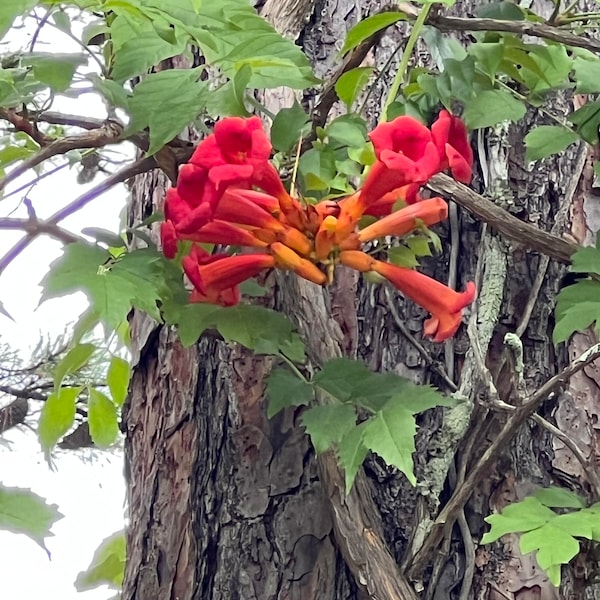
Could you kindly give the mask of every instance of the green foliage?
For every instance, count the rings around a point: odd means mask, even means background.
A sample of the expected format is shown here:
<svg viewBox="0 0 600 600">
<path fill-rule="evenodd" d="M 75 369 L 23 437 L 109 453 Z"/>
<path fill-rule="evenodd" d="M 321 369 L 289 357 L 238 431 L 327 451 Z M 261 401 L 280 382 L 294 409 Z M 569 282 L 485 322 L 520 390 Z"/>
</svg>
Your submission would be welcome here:
<svg viewBox="0 0 600 600">
<path fill-rule="evenodd" d="M 368 38 L 380 31 L 401 20 L 405 20 L 407 16 L 403 13 L 390 11 L 372 15 L 362 20 L 350 29 L 347 34 L 345 42 L 339 54 L 343 54 L 355 48 Z"/>
<path fill-rule="evenodd" d="M 41 497 L 27 489 L 7 487 L 0 483 L 0 529 L 6 530 L 16 533 L 25 534 L 46 550 L 44 538 L 52 536 L 50 529 L 55 522 L 63 518 L 56 505 L 50 505 Z"/>
<path fill-rule="evenodd" d="M 126 399 L 131 371 L 129 363 L 125 360 L 117 356 L 113 356 L 110 361 L 109 367 L 107 373 L 107 384 L 109 388 L 113 402 L 120 408 Z"/>
<path fill-rule="evenodd" d="M 50 395 L 44 403 L 41 413 L 38 425 L 38 437 L 41 445 L 47 457 L 52 449 L 56 444 L 67 432 L 72 426 L 75 419 L 77 399 L 84 387 L 62 387 Z"/>
<path fill-rule="evenodd" d="M 539 490 L 532 496 L 526 497 L 523 501 L 510 504 L 499 514 L 491 515 L 485 519 L 492 527 L 483 537 L 481 543 L 485 544 L 492 543 L 508 533 L 520 533 L 520 548 L 523 553 L 535 551 L 538 563 L 547 573 L 552 583 L 556 586 L 560 585 L 560 566 L 566 564 L 579 553 L 580 543 L 576 538 L 584 538 L 600 542 L 600 505 L 596 504 L 586 508 L 582 498 L 571 492 L 555 486 Z M 550 508 L 572 508 L 577 510 L 569 512 L 556 512 Z"/>
<path fill-rule="evenodd" d="M 574 284 L 561 289 L 557 297 L 557 302 L 555 312 L 555 318 L 556 322 L 553 334 L 555 344 L 566 341 L 575 331 L 583 331 L 595 322 L 597 331 L 600 331 L 600 233 L 596 241 L 596 247 L 580 248 L 572 257 L 571 271 L 577 273 L 589 273 L 590 277 L 579 280 Z"/>
<path fill-rule="evenodd" d="M 414 437 L 416 433 L 416 423 L 414 415 L 437 406 L 451 406 L 455 403 L 442 396 L 431 387 L 415 385 L 408 380 L 392 373 L 373 373 L 363 363 L 345 358 L 331 359 L 314 376 L 310 382 L 295 377 L 291 372 L 279 368 L 274 370 L 268 380 L 267 391 L 270 401 L 268 413 L 270 417 L 287 406 L 312 405 L 315 391 L 324 392 L 330 402 L 314 405 L 303 413 L 302 421 L 317 452 L 321 453 L 335 447 L 341 466 L 345 469 L 346 489 L 350 490 L 359 468 L 370 450 L 381 456 L 386 462 L 402 471 L 413 485 L 417 482 L 413 470 Z M 358 410 L 368 413 L 367 419 L 357 426 Z"/>
<path fill-rule="evenodd" d="M 126 320 L 127 314 L 134 307 L 144 311 L 157 320 L 161 319 L 157 301 L 161 298 L 167 271 L 171 268 L 162 254 L 150 249 L 139 250 L 114 256 L 111 251 L 100 247 L 83 243 L 75 243 L 66 246 L 63 255 L 51 264 L 51 270 L 41 283 L 43 288 L 42 301 L 78 291 L 83 291 L 90 301 L 91 309 L 98 319 L 111 329 L 117 330 Z"/>
<path fill-rule="evenodd" d="M 59 389 L 65 377 L 66 376 L 76 372 L 86 365 L 92 356 L 96 349 L 96 345 L 89 343 L 78 344 L 69 351 L 54 369 L 54 383 L 55 389 Z"/>
<path fill-rule="evenodd" d="M 113 401 L 101 392 L 93 388 L 89 388 L 88 411 L 88 421 L 90 434 L 95 444 L 101 448 L 105 448 L 111 445 L 116 439 L 119 433 L 118 422 L 118 414 L 117 407 Z"/>
<path fill-rule="evenodd" d="M 373 72 L 373 67 L 356 67 L 343 74 L 338 80 L 335 85 L 335 90 L 338 96 L 346 105 L 349 111 L 353 104 L 368 82 Z"/>
<path fill-rule="evenodd" d="M 568 128 L 560 126 L 539 126 L 534 129 L 525 136 L 524 140 L 526 148 L 526 159 L 530 161 L 535 161 L 550 155 L 563 151 L 571 144 L 579 140 L 579 136 Z"/>
<path fill-rule="evenodd" d="M 113 589 L 120 589 L 124 577 L 124 573 L 126 556 L 126 540 L 124 531 L 119 531 L 106 538 L 100 545 L 96 551 L 88 569 L 79 573 L 75 585 L 77 591 L 81 592 L 105 585 Z"/>
<path fill-rule="evenodd" d="M 307 130 L 307 126 L 310 122 L 310 118 L 304 111 L 300 105 L 295 101 L 292 107 L 283 109 L 279 111 L 273 120 L 271 128 L 271 141 L 275 150 L 283 152 L 289 152 L 297 143 L 300 138 Z"/>
</svg>

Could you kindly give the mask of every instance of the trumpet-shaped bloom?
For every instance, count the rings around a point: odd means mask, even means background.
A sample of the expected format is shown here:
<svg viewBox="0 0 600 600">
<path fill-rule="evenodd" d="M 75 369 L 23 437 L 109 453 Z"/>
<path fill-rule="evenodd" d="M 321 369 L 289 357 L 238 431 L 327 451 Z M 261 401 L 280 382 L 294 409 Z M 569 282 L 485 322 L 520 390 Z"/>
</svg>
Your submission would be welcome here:
<svg viewBox="0 0 600 600">
<path fill-rule="evenodd" d="M 433 123 L 431 130 L 434 142 L 438 150 L 441 162 L 440 170 L 450 169 L 454 178 L 463 183 L 470 183 L 472 176 L 473 153 L 469 142 L 466 128 L 464 122 L 446 111 L 442 110 L 437 121 Z"/>
<path fill-rule="evenodd" d="M 424 329 L 425 334 L 431 336 L 436 343 L 447 339 L 455 334 L 462 320 L 462 310 L 476 298 L 476 290 L 473 282 L 468 282 L 464 292 L 456 292 L 445 285 L 425 275 L 413 270 L 381 261 L 375 261 L 372 270 L 386 278 L 404 295 L 429 312 L 433 316 L 425 322 Z"/>
<path fill-rule="evenodd" d="M 471 177 L 472 155 L 464 126 L 460 120 L 443 111 L 431 130 L 410 117 L 402 117 L 377 127 L 371 135 L 377 159 L 359 190 L 340 200 L 327 199 L 314 205 L 293 197 L 286 191 L 277 171 L 269 161 L 271 146 L 257 117 L 224 119 L 216 125 L 214 133 L 201 142 L 189 163 L 181 168 L 177 186 L 167 192 L 164 208 L 166 221 L 161 225 L 161 238 L 164 252 L 170 259 L 177 255 L 179 239 L 195 242 L 182 261 L 183 269 L 194 288 L 189 300 L 231 306 L 240 301 L 239 284 L 269 268 L 288 270 L 318 285 L 326 285 L 332 281 L 335 265 L 342 264 L 364 273 L 377 273 L 388 280 L 403 294 L 425 308 L 432 316 L 425 321 L 424 332 L 438 342 L 453 335 L 461 322 L 463 308 L 475 298 L 475 286 L 469 282 L 464 292 L 456 292 L 424 275 L 377 259 L 361 250 L 362 245 L 378 238 L 405 235 L 420 227 L 433 225 L 448 217 L 447 203 L 440 198 L 421 199 L 418 189 L 435 173 L 448 168 L 462 182 Z M 196 243 L 217 244 L 233 248 L 233 254 L 210 254 Z M 363 215 L 380 218 L 359 230 Z M 258 248 L 258 253 L 248 254 L 235 247 Z M 394 211 L 399 200 L 407 205 Z"/>
</svg>

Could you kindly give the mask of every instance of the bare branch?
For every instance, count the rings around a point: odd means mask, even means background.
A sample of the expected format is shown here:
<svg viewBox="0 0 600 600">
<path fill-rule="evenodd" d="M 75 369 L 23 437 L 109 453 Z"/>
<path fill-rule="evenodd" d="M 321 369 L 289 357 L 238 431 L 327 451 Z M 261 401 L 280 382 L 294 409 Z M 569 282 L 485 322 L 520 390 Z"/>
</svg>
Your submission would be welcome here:
<svg viewBox="0 0 600 600">
<path fill-rule="evenodd" d="M 36 219 L 6 218 L 0 218 L 0 230 L 19 230 L 24 231 L 31 236 L 36 236 L 40 234 L 46 234 L 65 243 L 71 243 L 82 239 L 74 234 L 52 223 Z"/>
<path fill-rule="evenodd" d="M 95 186 L 83 194 L 78 198 L 58 211 L 44 222 L 45 226 L 55 225 L 62 220 L 79 210 L 115 185 L 141 173 L 148 171 L 156 167 L 156 163 L 153 157 L 149 157 L 140 159 L 108 177 L 99 184 Z M 29 234 L 14 245 L 0 260 L 0 275 L 8 266 L 35 238 L 39 232 Z"/>
<path fill-rule="evenodd" d="M 577 245 L 567 241 L 556 235 L 544 231 L 533 225 L 520 220 L 490 200 L 444 174 L 437 174 L 428 182 L 427 187 L 436 193 L 449 198 L 498 231 L 511 240 L 548 256 L 562 263 L 570 264 L 572 254 L 579 249 Z"/>
<path fill-rule="evenodd" d="M 0 190 L 4 189 L 6 185 L 37 165 L 54 156 L 65 153 L 72 150 L 86 148 L 97 148 L 118 141 L 122 132 L 122 126 L 114 122 L 108 121 L 101 127 L 80 135 L 74 136 L 69 136 L 53 141 L 42 147 L 42 149 L 28 159 L 24 160 L 9 173 L 0 181 Z"/>
</svg>

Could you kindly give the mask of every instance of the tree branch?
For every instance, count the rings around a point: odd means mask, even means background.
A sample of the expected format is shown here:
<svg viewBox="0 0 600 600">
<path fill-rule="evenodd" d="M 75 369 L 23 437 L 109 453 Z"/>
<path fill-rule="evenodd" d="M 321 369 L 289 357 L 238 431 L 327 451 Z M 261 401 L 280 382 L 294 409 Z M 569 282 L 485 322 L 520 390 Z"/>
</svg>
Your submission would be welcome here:
<svg viewBox="0 0 600 600">
<path fill-rule="evenodd" d="M 55 213 L 50 218 L 43 222 L 46 226 L 54 226 L 60 221 L 81 209 L 87 204 L 115 185 L 129 179 L 134 176 L 150 170 L 157 166 L 153 157 L 149 157 L 140 159 L 108 177 L 99 184 L 90 189 L 75 200 Z M 8 266 L 35 238 L 39 232 L 34 232 L 19 240 L 0 260 L 0 275 Z"/>
<path fill-rule="evenodd" d="M 41 148 L 42 149 L 29 158 L 24 160 L 9 173 L 5 177 L 0 180 L 0 190 L 4 189 L 9 182 L 13 181 L 32 168 L 52 157 L 72 150 L 84 148 L 98 148 L 117 141 L 122 133 L 122 126 L 116 122 L 108 121 L 101 127 L 80 135 L 74 136 L 68 136 L 48 143 Z M 29 121 L 23 120 L 30 125 Z"/>
<path fill-rule="evenodd" d="M 444 174 L 438 174 L 433 177 L 426 186 L 434 192 L 449 198 L 498 231 L 511 240 L 548 256 L 562 263 L 570 264 L 572 254 L 579 249 L 577 245 L 567 241 L 556 235 L 544 231 L 533 225 L 520 220 L 490 200 Z"/>
<path fill-rule="evenodd" d="M 82 239 L 74 234 L 52 223 L 37 219 L 5 218 L 0 218 L 0 230 L 23 230 L 31 236 L 36 236 L 42 234 L 46 234 L 65 243 L 72 243 Z"/>
<path fill-rule="evenodd" d="M 509 442 L 524 422 L 532 416 L 536 410 L 556 388 L 564 384 L 569 378 L 600 357 L 600 343 L 597 343 L 583 353 L 560 372 L 551 378 L 535 392 L 528 397 L 521 406 L 515 407 L 509 415 L 505 424 L 489 446 L 484 452 L 466 477 L 463 484 L 455 490 L 452 496 L 437 517 L 428 535 L 412 560 L 407 563 L 411 565 L 409 573 L 411 577 L 419 578 L 422 572 L 442 538 L 447 524 L 453 523 L 458 513 L 467 502 L 484 473 L 496 458 L 499 453 Z"/>
</svg>

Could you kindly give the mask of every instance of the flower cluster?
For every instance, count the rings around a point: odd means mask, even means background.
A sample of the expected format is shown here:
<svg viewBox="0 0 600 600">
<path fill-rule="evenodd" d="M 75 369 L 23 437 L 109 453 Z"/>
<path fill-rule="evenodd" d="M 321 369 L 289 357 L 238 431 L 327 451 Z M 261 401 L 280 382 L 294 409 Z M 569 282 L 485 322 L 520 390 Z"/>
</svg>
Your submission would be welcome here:
<svg viewBox="0 0 600 600">
<path fill-rule="evenodd" d="M 168 190 L 164 204 L 165 221 L 161 226 L 162 249 L 169 258 L 176 256 L 178 239 L 196 242 L 182 262 L 185 273 L 194 286 L 190 301 L 232 306 L 240 301 L 239 284 L 266 269 L 275 268 L 290 270 L 316 284 L 325 285 L 331 282 L 336 264 L 342 264 L 364 273 L 377 273 L 391 282 L 396 288 L 431 313 L 423 331 L 438 342 L 453 335 L 459 326 L 463 309 L 475 298 L 475 285 L 469 282 L 464 292 L 457 292 L 419 272 L 374 258 L 361 249 L 364 244 L 385 236 L 402 236 L 423 225 L 433 225 L 447 217 L 447 203 L 441 198 L 421 199 L 418 189 L 435 174 L 448 169 L 457 180 L 468 183 L 471 179 L 472 155 L 464 123 L 444 110 L 430 129 L 409 116 L 401 116 L 391 122 L 378 125 L 370 135 L 377 159 L 369 171 L 361 188 L 353 194 L 338 201 L 326 200 L 313 205 L 301 202 L 286 191 L 274 166 L 270 163 L 271 145 L 258 118 L 226 118 L 217 123 L 213 133 L 200 143 L 189 162 L 180 169 L 177 186 Z M 208 254 L 197 242 L 244 248 L 238 253 Z M 361 230 L 359 223 L 365 214 L 380 218 Z M 393 210 L 400 198 L 407 204 L 403 209 Z"/>
</svg>

